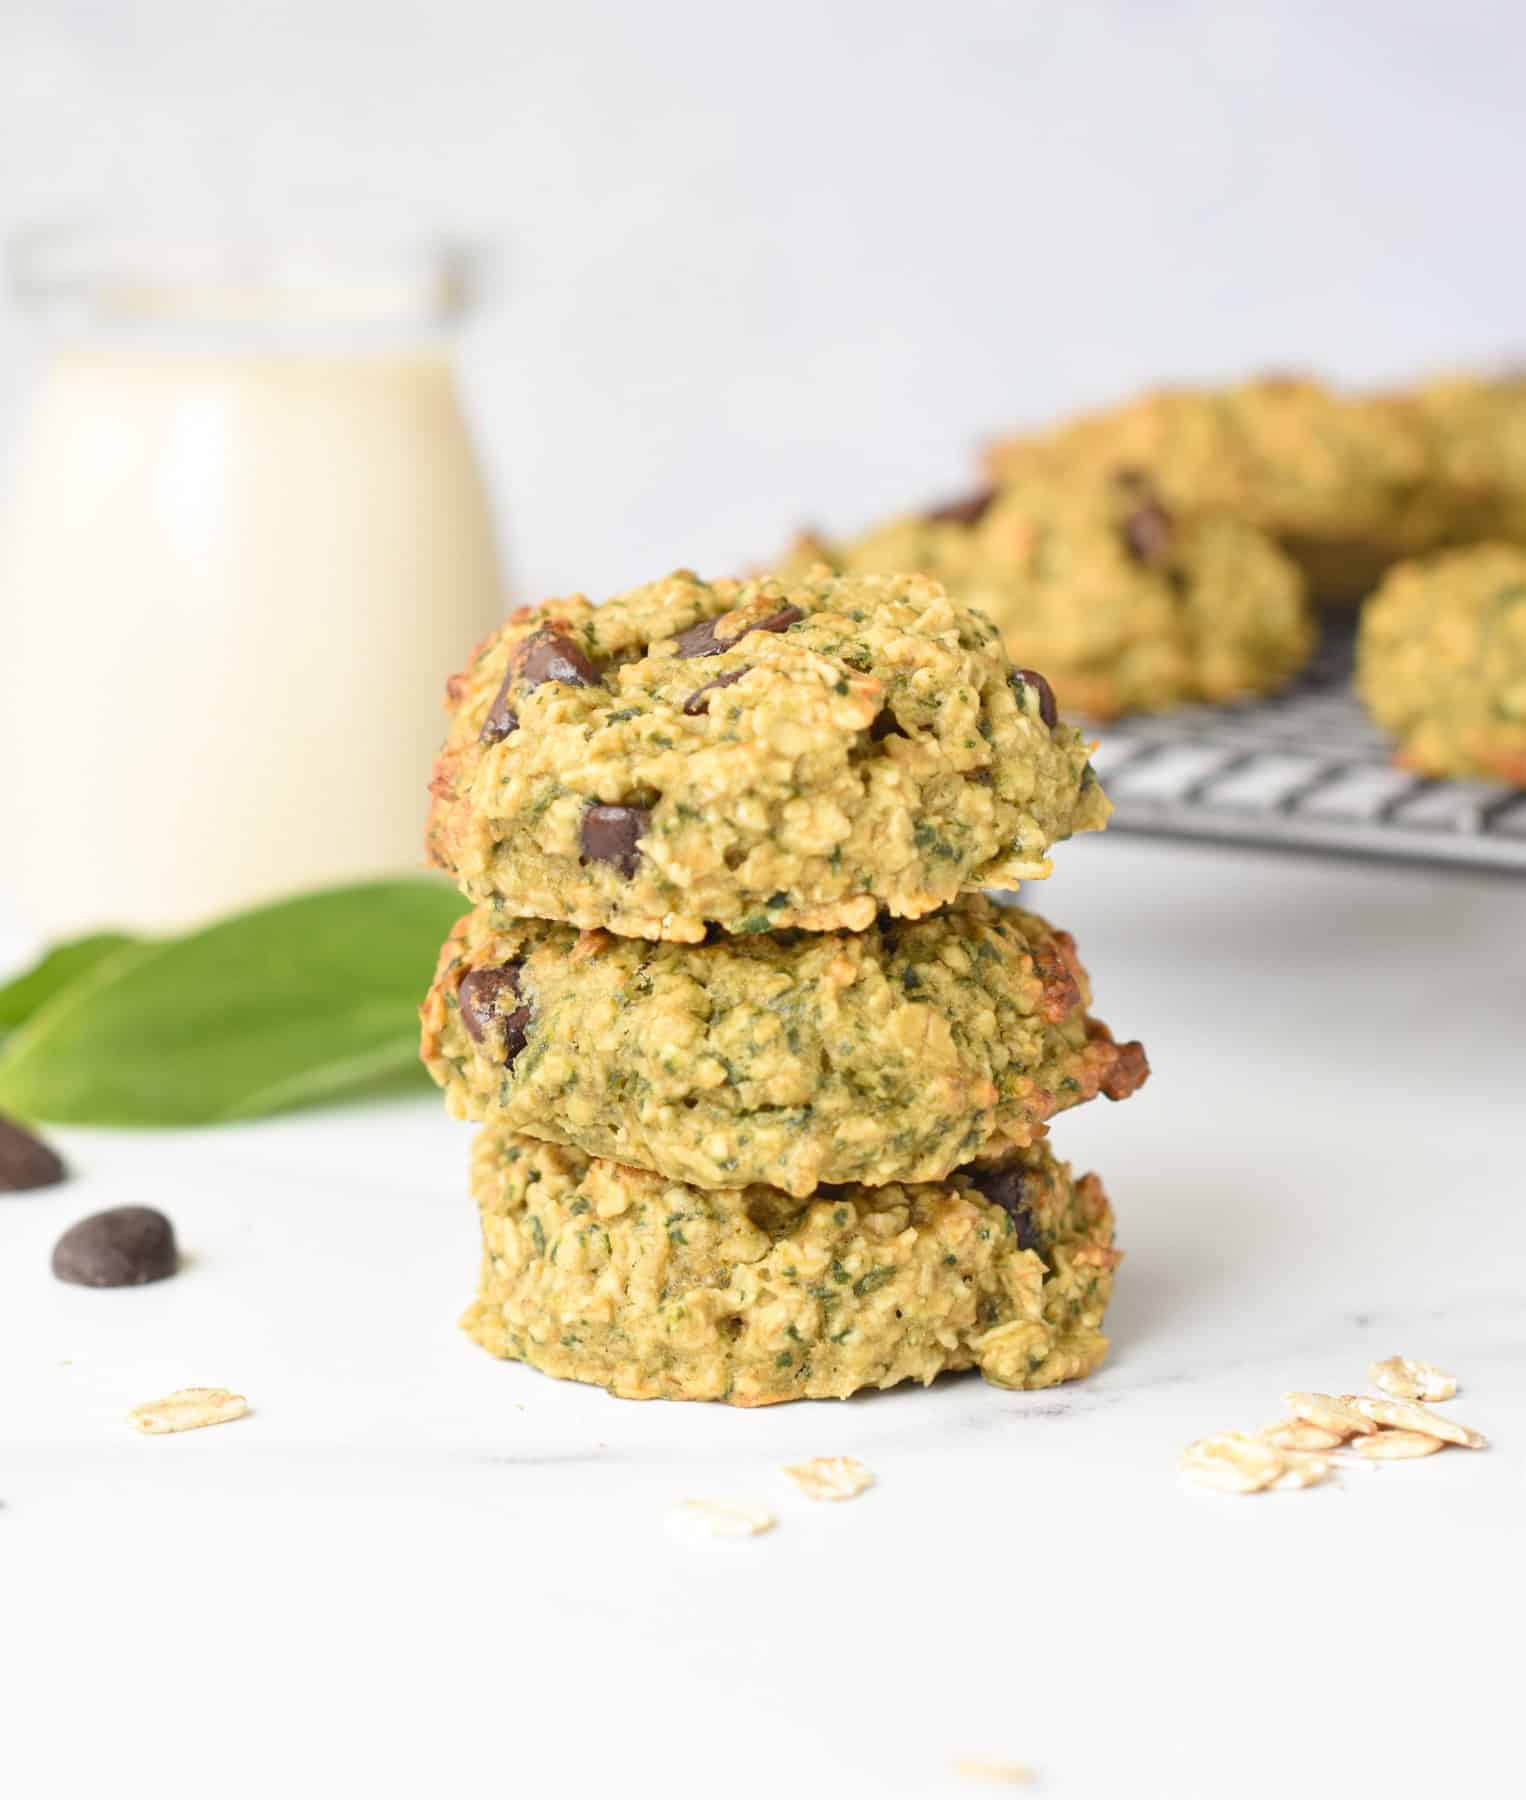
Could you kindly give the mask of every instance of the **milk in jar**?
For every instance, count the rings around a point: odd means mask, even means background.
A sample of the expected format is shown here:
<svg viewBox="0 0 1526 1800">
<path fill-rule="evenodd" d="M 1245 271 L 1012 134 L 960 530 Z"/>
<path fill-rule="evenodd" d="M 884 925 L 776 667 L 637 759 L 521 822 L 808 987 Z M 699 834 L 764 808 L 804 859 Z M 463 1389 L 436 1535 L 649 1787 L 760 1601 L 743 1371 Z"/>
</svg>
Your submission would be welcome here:
<svg viewBox="0 0 1526 1800">
<path fill-rule="evenodd" d="M 54 348 L 13 458 L 10 496 L 0 527 L 0 910 L 49 939 L 110 924 L 149 932 L 178 927 L 243 904 L 320 884 L 419 867 L 430 760 L 441 734 L 443 682 L 501 615 L 502 596 L 492 523 L 446 350 L 418 334 L 304 333 L 260 326 L 200 335 L 177 317 L 171 330 L 91 329 Z"/>
</svg>

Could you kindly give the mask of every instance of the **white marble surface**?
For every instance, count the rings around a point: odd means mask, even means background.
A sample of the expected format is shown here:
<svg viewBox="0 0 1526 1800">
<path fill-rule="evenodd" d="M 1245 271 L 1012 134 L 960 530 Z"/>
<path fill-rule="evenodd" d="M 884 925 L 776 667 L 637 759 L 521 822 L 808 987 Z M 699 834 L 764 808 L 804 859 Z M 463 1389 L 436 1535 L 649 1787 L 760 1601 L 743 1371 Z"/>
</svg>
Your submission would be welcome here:
<svg viewBox="0 0 1526 1800">
<path fill-rule="evenodd" d="M 112 1789 L 171 1795 L 455 1793 L 868 1796 L 979 1793 L 950 1767 L 960 1755 L 1021 1759 L 1056 1800 L 1217 1800 L 1294 1792 L 1495 1795 L 1518 1790 L 1526 1371 L 1523 1055 L 1526 889 L 1506 881 L 1161 849 L 1118 839 L 1072 846 L 1042 903 L 1078 933 L 1106 1018 L 1150 1042 L 1157 1075 L 1137 1100 L 1061 1121 L 1057 1145 L 1107 1177 L 1127 1247 L 1106 1371 L 1083 1385 L 1025 1397 L 966 1380 L 854 1402 L 748 1412 L 625 1403 L 489 1361 L 453 1328 L 473 1275 L 473 1223 L 461 1190 L 467 1138 L 429 1099 L 175 1137 L 59 1133 L 79 1175 L 70 1187 L 0 1202 L 0 1670 L 7 1664 L 0 1781 L 26 1799 Z M 1352 1387 L 1373 1356 L 1429 1355 L 1462 1375 L 1456 1413 L 1494 1435 L 1494 1449 L 1346 1476 L 1311 1492 L 1237 1501 L 1184 1492 L 1173 1473 L 1178 1447 L 1207 1430 L 1270 1421 L 1286 1386 Z M 90 1293 L 55 1284 L 46 1263 L 57 1232 L 83 1212 L 134 1200 L 166 1207 L 188 1253 L 178 1279 L 140 1292 Z M 140 1439 L 122 1421 L 126 1406 L 184 1383 L 228 1383 L 251 1397 L 247 1420 L 179 1438 Z M 670 1528 L 671 1502 L 689 1494 L 767 1499 L 781 1525 L 756 1541 L 689 1541 Z M 783 1459 L 844 1451 L 864 1457 L 880 1484 L 852 1505 L 813 1507 L 773 1472 Z"/>
</svg>

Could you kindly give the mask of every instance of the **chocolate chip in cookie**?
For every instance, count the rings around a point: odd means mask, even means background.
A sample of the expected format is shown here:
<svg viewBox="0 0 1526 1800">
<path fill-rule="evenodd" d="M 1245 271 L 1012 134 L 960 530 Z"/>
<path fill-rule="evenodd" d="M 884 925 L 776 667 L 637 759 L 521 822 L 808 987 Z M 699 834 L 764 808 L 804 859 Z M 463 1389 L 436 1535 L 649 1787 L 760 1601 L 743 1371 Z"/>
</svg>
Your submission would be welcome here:
<svg viewBox="0 0 1526 1800">
<path fill-rule="evenodd" d="M 501 1027 L 505 1063 L 511 1065 L 524 1046 L 532 1014 L 531 1006 L 513 1003 L 523 1000 L 518 980 L 519 964 L 511 963 L 499 967 L 473 970 L 464 975 L 457 990 L 462 1021 L 473 1042 L 480 1048 L 485 1046 L 494 1025 Z"/>
<path fill-rule="evenodd" d="M 650 813 L 647 807 L 625 804 L 593 804 L 585 811 L 580 830 L 580 844 L 583 855 L 590 861 L 607 864 L 628 879 L 634 875 L 639 860 L 639 841 L 649 823 Z"/>
<path fill-rule="evenodd" d="M 511 655 L 508 670 L 489 711 L 480 735 L 480 741 L 491 746 L 518 730 L 518 717 L 509 697 L 515 689 L 528 691 L 550 682 L 586 687 L 597 685 L 600 677 L 596 666 L 566 633 L 552 625 L 541 628 L 522 641 Z"/>
<path fill-rule="evenodd" d="M 1025 1172 L 1021 1167 L 1013 1167 L 972 1171 L 971 1182 L 985 1199 L 1001 1208 L 1013 1221 L 1019 1248 L 1023 1250 L 1039 1249 L 1041 1239 L 1025 1201 Z"/>
<path fill-rule="evenodd" d="M 1052 732 L 1058 723 L 1058 712 L 1056 699 L 1052 687 L 1043 675 L 1031 669 L 1019 668 L 1014 672 L 1021 684 L 1032 687 L 1036 693 L 1041 721 Z"/>
<path fill-rule="evenodd" d="M 728 687 L 740 681 L 750 670 L 750 665 L 738 669 L 722 673 L 695 690 L 684 702 L 682 709 L 686 716 L 696 716 L 709 713 L 709 696 L 712 691 Z"/>
<path fill-rule="evenodd" d="M 979 523 L 996 498 L 996 488 L 988 487 L 971 494 L 933 508 L 923 515 L 928 523 L 954 523 L 972 527 Z"/>
<path fill-rule="evenodd" d="M 704 620 L 679 634 L 675 640 L 677 655 L 685 659 L 693 659 L 721 654 L 730 649 L 747 633 L 753 631 L 781 633 L 805 616 L 801 610 L 791 605 L 786 605 L 773 613 L 745 624 L 725 639 L 717 638 L 717 626 L 727 622 L 727 614 L 720 618 Z"/>
</svg>

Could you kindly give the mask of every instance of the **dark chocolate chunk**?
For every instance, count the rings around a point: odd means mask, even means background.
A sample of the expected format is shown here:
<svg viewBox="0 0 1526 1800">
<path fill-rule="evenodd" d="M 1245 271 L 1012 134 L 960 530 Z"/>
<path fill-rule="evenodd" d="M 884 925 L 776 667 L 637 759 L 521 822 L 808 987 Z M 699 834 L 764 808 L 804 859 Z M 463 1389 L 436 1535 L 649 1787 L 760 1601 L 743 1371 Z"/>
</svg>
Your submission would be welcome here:
<svg viewBox="0 0 1526 1800">
<path fill-rule="evenodd" d="M 1148 568 L 1159 567 L 1169 559 L 1173 546 L 1175 531 L 1172 515 L 1160 502 L 1152 499 L 1145 502 L 1124 518 L 1121 530 L 1128 550 L 1135 561 Z"/>
<path fill-rule="evenodd" d="M 683 703 L 682 711 L 689 717 L 707 713 L 709 709 L 709 695 L 714 690 L 726 688 L 740 681 L 750 670 L 750 666 L 744 666 L 738 669 L 722 673 L 695 690 Z"/>
<path fill-rule="evenodd" d="M 1003 1209 L 1013 1220 L 1019 1249 L 1038 1250 L 1042 1247 L 1040 1236 L 1024 1200 L 1024 1170 L 1017 1166 L 994 1169 L 969 1171 L 972 1183 L 985 1199 Z"/>
<path fill-rule="evenodd" d="M 909 735 L 899 723 L 891 709 L 887 707 L 881 709 L 869 727 L 869 735 L 872 741 L 879 742 L 892 735 L 896 735 L 904 737 Z"/>
<path fill-rule="evenodd" d="M 114 1287 L 140 1285 L 169 1277 L 177 1271 L 178 1255 L 173 1227 L 168 1218 L 156 1209 L 139 1206 L 123 1206 L 92 1215 L 74 1225 L 58 1240 L 52 1255 L 52 1271 L 59 1280 L 89 1287 Z"/>
<path fill-rule="evenodd" d="M 726 618 L 704 620 L 680 633 L 676 639 L 677 655 L 682 658 L 693 659 L 720 654 L 730 649 L 750 631 L 782 632 L 805 616 L 797 607 L 786 605 L 774 613 L 746 624 L 731 636 L 723 640 L 717 638 L 717 627 Z"/>
<path fill-rule="evenodd" d="M 479 743 L 491 746 L 501 741 L 518 729 L 518 716 L 510 702 L 510 693 L 515 677 L 512 668 L 504 679 L 488 713 L 479 736 Z"/>
<path fill-rule="evenodd" d="M 67 1172 L 61 1159 L 47 1145 L 12 1121 L 0 1114 L 0 1192 L 18 1192 L 53 1185 L 66 1180 Z"/>
<path fill-rule="evenodd" d="M 597 685 L 600 678 L 596 667 L 568 634 L 552 626 L 541 628 L 520 643 L 511 656 L 511 666 L 520 685 L 531 690 L 548 682 L 587 687 Z"/>
<path fill-rule="evenodd" d="M 996 490 L 989 487 L 931 509 L 924 516 L 927 522 L 945 522 L 973 526 L 979 523 L 996 498 Z"/>
<path fill-rule="evenodd" d="M 1015 673 L 1022 683 L 1033 687 L 1037 695 L 1041 720 L 1050 731 L 1054 729 L 1058 721 L 1057 703 L 1051 686 L 1043 675 L 1031 669 L 1019 668 Z"/>
<path fill-rule="evenodd" d="M 596 667 L 569 635 L 551 625 L 539 629 L 519 644 L 511 654 L 508 670 L 479 735 L 479 741 L 487 745 L 496 744 L 518 729 L 518 716 L 509 698 L 515 687 L 529 691 L 550 681 L 583 687 L 598 685 L 599 675 Z"/>
<path fill-rule="evenodd" d="M 580 843 L 583 854 L 591 861 L 609 864 L 627 879 L 634 875 L 639 857 L 639 840 L 649 823 L 650 813 L 647 807 L 623 804 L 592 804 L 584 813 L 580 831 Z"/>
<path fill-rule="evenodd" d="M 458 987 L 458 1000 L 463 1024 L 475 1044 L 482 1048 L 493 1023 L 501 1026 L 506 1065 L 511 1065 L 524 1046 L 533 1011 L 530 1006 L 509 1004 L 522 998 L 518 980 L 519 963 L 511 963 L 500 967 L 471 970 L 461 980 Z"/>
</svg>

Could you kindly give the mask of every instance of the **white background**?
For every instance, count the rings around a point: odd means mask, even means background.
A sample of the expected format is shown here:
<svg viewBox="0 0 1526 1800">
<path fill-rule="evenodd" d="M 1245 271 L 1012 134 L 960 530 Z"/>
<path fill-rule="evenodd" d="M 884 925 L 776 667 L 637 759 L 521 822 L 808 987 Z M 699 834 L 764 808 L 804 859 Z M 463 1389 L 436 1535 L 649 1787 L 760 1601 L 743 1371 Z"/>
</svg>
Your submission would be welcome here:
<svg viewBox="0 0 1526 1800">
<path fill-rule="evenodd" d="M 227 4 L 225 0 L 11 0 L 0 12 L 0 224 L 79 212 L 209 220 L 233 230 L 456 230 L 502 246 L 501 294 L 466 346 L 472 406 L 500 500 L 520 599 L 581 587 L 600 595 L 686 561 L 714 574 L 769 554 L 802 519 L 847 525 L 962 483 L 969 446 L 994 430 L 1156 379 L 1310 363 L 1357 380 L 1526 350 L 1526 265 L 1513 208 L 1521 167 L 1522 13 L 1510 4 L 1226 4 L 1221 0 L 774 0 L 770 3 L 476 0 Z M 29 337 L 12 318 L 0 325 L 0 438 L 24 392 Z"/>
<path fill-rule="evenodd" d="M 1001 1393 L 972 1378 L 865 1399 L 754 1410 L 625 1402 L 485 1357 L 453 1325 L 472 1287 L 477 1243 L 462 1178 L 469 1134 L 430 1097 L 196 1133 L 55 1133 L 79 1171 L 70 1186 L 0 1200 L 0 1791 L 27 1800 L 499 1796 L 565 1800 L 977 1800 L 987 1789 L 952 1774 L 956 1757 L 1008 1757 L 1038 1769 L 1035 1800 L 1515 1799 L 1520 1793 L 1520 1622 L 1526 1602 L 1526 1140 L 1519 1024 L 1526 1011 L 1519 882 L 1175 850 L 1118 837 L 1064 846 L 1053 882 L 1027 899 L 1074 928 L 1110 1023 L 1146 1037 L 1156 1072 L 1137 1096 L 1060 1119 L 1055 1148 L 1105 1177 L 1126 1249 L 1101 1373 L 1044 1394 Z M 1365 1470 L 1307 1492 L 1236 1498 L 1184 1491 L 1174 1462 L 1189 1439 L 1280 1417 L 1285 1388 L 1359 1388 L 1372 1358 L 1429 1355 L 1463 1378 L 1452 1413 L 1492 1435 L 1493 1448 Z M 148 1201 L 173 1214 L 187 1257 L 174 1281 L 114 1293 L 60 1287 L 46 1263 L 61 1227 L 97 1206 Z M 254 1409 L 237 1423 L 163 1439 L 133 1434 L 125 1409 L 185 1383 L 234 1385 Z M 688 1540 L 672 1528 L 673 1503 L 690 1495 L 766 1502 L 781 1522 L 755 1541 Z M 779 1463 L 847 1452 L 868 1461 L 880 1485 L 846 1506 L 815 1505 L 790 1491 Z"/>
<path fill-rule="evenodd" d="M 165 1138 L 63 1132 L 77 1182 L 0 1207 L 0 1785 L 9 1796 L 479 1795 L 870 1796 L 979 1793 L 948 1775 L 959 1754 L 1029 1760 L 1058 1800 L 1517 1793 L 1526 1339 L 1523 1317 L 1522 896 L 1512 882 L 1162 849 L 1118 840 L 1067 846 L 1041 906 L 1077 932 L 1106 1018 L 1149 1041 L 1157 1075 L 1133 1102 L 1062 1122 L 1057 1147 L 1107 1178 L 1126 1247 L 1108 1369 L 1059 1395 L 1000 1395 L 973 1381 L 851 1406 L 731 1411 L 627 1406 L 488 1361 L 453 1330 L 475 1258 L 461 1131 L 430 1100 Z M 0 17 L 0 224 L 103 208 L 264 229 L 457 229 L 503 246 L 502 292 L 465 345 L 472 403 L 523 598 L 580 585 L 598 594 L 685 560 L 712 571 L 765 555 L 801 517 L 845 524 L 960 483 L 966 447 L 988 431 L 1151 378 L 1310 362 L 1357 380 L 1520 350 L 1526 312 L 1519 212 L 1521 23 L 1512 6 L 1045 4 L 114 5 L 60 0 Z M 1401 1351 L 1453 1363 L 1466 1381 L 1455 1409 L 1498 1445 L 1250 1503 L 1183 1494 L 1172 1465 L 1187 1438 L 1275 1417 L 1284 1386 L 1354 1386 L 1370 1357 Z M 51 1242 L 79 1213 L 128 1200 L 162 1204 L 178 1221 L 188 1260 L 176 1281 L 130 1294 L 63 1291 L 46 1272 Z M 135 1438 L 124 1408 L 187 1381 L 232 1383 L 254 1403 L 247 1421 L 174 1440 Z M 666 1529 L 670 1502 L 696 1491 L 771 1498 L 782 1525 L 755 1544 L 685 1543 Z M 873 1463 L 881 1486 L 851 1507 L 811 1510 L 771 1472 L 786 1457 L 849 1450 Z M 9 433 L 28 378 L 28 332 L 0 321 L 0 436 Z"/>
</svg>

